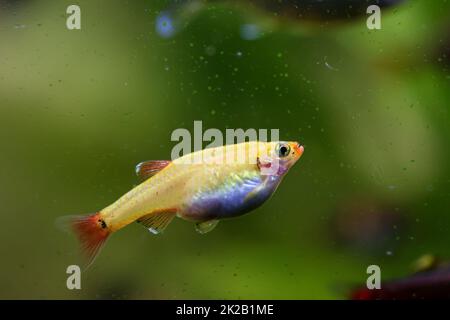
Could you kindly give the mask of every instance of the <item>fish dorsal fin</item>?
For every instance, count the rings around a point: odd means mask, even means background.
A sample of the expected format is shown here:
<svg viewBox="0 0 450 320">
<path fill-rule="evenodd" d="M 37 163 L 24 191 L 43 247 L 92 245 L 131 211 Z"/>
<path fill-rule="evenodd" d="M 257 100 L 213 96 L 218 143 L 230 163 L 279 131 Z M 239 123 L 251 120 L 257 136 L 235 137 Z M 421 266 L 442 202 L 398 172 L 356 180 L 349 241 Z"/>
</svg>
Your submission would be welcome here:
<svg viewBox="0 0 450 320">
<path fill-rule="evenodd" d="M 195 228 L 198 233 L 203 234 L 207 233 L 211 231 L 216 227 L 219 222 L 219 220 L 208 220 L 210 221 L 201 222 L 196 224 Z"/>
<path fill-rule="evenodd" d="M 139 177 L 143 179 L 147 179 L 152 176 L 154 175 L 163 169 L 171 163 L 171 161 L 167 160 L 148 160 L 150 161 L 145 161 L 138 164 L 135 169 L 136 173 Z"/>
<path fill-rule="evenodd" d="M 136 221 L 141 224 L 147 228 L 150 232 L 154 234 L 158 234 L 162 233 L 174 217 L 176 213 L 176 209 L 169 209 L 165 210 L 160 210 L 143 216 Z"/>
</svg>

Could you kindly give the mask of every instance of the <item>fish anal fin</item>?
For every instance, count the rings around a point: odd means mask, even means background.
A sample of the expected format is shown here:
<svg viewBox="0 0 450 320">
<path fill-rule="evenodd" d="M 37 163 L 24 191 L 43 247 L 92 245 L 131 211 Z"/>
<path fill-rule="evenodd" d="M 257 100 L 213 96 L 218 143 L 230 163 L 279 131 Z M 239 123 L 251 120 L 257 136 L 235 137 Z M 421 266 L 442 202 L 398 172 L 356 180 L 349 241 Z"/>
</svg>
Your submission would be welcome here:
<svg viewBox="0 0 450 320">
<path fill-rule="evenodd" d="M 159 210 L 143 216 L 136 221 L 141 224 L 147 228 L 151 233 L 156 234 L 161 234 L 172 220 L 176 214 L 177 210 L 175 209 L 165 209 L 163 210 Z"/>
<path fill-rule="evenodd" d="M 219 222 L 219 220 L 210 220 L 208 221 L 207 221 L 196 223 L 195 228 L 198 233 L 203 234 L 207 233 L 211 231 L 216 227 Z"/>
<path fill-rule="evenodd" d="M 156 174 L 167 166 L 172 162 L 168 160 L 148 160 L 150 161 L 145 161 L 138 164 L 135 169 L 136 173 L 139 177 L 143 179 L 147 179 L 152 176 Z"/>
</svg>

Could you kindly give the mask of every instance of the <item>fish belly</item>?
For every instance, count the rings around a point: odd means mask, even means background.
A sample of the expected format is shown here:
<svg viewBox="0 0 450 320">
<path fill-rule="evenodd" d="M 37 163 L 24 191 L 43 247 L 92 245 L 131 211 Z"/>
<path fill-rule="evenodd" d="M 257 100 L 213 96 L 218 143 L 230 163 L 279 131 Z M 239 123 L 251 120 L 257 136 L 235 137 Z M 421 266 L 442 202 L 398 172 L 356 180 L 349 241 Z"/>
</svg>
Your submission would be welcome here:
<svg viewBox="0 0 450 320">
<path fill-rule="evenodd" d="M 260 206 L 269 198 L 276 188 L 277 183 L 265 183 L 265 179 L 259 173 L 255 174 L 245 173 L 241 175 L 237 174 L 230 175 L 220 183 L 206 188 L 199 186 L 195 191 L 192 196 L 182 207 L 178 215 L 184 219 L 197 222 L 218 219 L 230 218 L 242 215 Z"/>
</svg>

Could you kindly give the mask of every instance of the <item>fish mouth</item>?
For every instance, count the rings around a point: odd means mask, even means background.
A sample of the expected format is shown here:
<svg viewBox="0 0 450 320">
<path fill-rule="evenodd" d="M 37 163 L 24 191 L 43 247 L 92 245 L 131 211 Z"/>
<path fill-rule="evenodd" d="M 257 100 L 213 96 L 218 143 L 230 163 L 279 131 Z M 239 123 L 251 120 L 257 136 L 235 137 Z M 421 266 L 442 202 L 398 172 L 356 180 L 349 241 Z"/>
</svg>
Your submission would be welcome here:
<svg viewBox="0 0 450 320">
<path fill-rule="evenodd" d="M 298 158 L 300 158 L 304 152 L 304 147 L 298 143 L 295 143 L 294 148 L 298 156 Z"/>
</svg>

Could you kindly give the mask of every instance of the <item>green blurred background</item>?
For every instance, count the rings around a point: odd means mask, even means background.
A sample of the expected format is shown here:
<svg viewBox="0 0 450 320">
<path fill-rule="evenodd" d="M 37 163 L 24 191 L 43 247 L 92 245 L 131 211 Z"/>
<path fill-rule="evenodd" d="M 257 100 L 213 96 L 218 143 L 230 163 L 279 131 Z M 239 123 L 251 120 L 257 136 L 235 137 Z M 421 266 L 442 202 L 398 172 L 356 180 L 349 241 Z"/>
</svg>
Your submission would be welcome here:
<svg viewBox="0 0 450 320">
<path fill-rule="evenodd" d="M 382 11 L 382 30 L 367 30 L 365 16 L 338 21 L 286 18 L 274 11 L 225 2 L 209 3 L 194 9 L 164 1 L 80 1 L 82 29 L 69 31 L 66 27 L 68 1 L 1 1 L 0 6 L 0 193 L 1 197 L 0 268 L 0 298 L 182 299 L 343 299 L 352 285 L 365 283 L 367 265 L 374 264 L 381 266 L 383 280 L 409 274 L 411 262 L 426 252 L 450 258 L 450 154 L 449 147 L 450 57 L 450 1 L 411 0 Z M 90 213 L 102 209 L 138 183 L 133 166 L 146 159 L 168 159 L 175 143 L 169 140 L 174 128 L 193 129 L 193 120 L 202 120 L 204 128 L 279 128 L 282 140 L 300 140 L 307 150 L 269 202 L 249 215 L 223 222 L 212 232 L 205 235 L 196 234 L 191 223 L 176 219 L 162 236 L 154 236 L 135 223 L 113 236 L 92 267 L 82 275 L 82 291 L 66 289 L 66 266 L 80 263 L 76 240 L 56 228 L 53 220 L 62 215 Z M 157 29 L 160 18 L 170 17 L 176 32 L 168 36 Z M 243 30 L 257 31 L 250 39 Z M 162 31 L 173 26 L 164 22 Z"/>
</svg>

